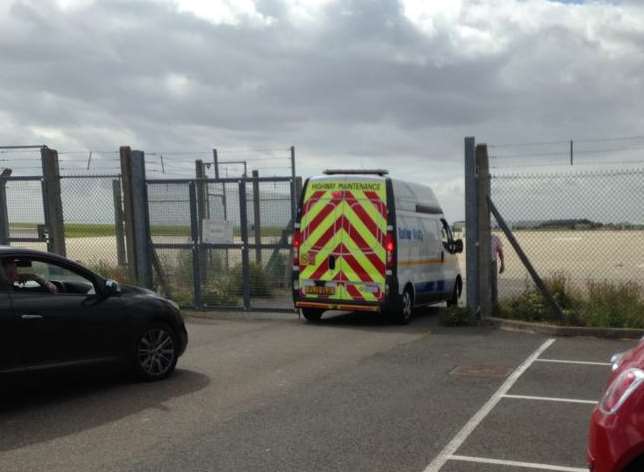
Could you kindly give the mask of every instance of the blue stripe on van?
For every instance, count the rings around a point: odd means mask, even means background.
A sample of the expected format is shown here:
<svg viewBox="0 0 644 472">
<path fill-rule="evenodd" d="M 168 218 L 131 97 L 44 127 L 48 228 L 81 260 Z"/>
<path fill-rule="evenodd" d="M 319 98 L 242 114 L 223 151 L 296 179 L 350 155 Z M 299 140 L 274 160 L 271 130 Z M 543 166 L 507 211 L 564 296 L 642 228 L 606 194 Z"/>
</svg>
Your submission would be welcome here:
<svg viewBox="0 0 644 472">
<path fill-rule="evenodd" d="M 446 285 L 445 280 L 436 281 L 422 282 L 415 285 L 416 293 L 425 293 L 436 292 L 438 293 L 446 291 Z"/>
</svg>

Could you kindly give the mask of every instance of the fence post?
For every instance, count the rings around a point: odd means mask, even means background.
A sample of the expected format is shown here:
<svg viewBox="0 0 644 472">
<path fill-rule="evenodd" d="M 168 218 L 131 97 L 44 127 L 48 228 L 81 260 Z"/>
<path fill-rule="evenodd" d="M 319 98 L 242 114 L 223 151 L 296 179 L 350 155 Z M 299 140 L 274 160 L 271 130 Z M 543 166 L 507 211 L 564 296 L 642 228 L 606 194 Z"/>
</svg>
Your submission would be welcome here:
<svg viewBox="0 0 644 472">
<path fill-rule="evenodd" d="M 6 194 L 6 178 L 0 175 L 0 245 L 8 245 L 10 236 L 9 226 L 8 209 Z"/>
<path fill-rule="evenodd" d="M 478 233 L 478 206 L 477 202 L 478 198 L 476 179 L 475 137 L 466 137 L 464 158 L 465 162 L 465 210 L 466 224 L 465 228 L 466 250 L 466 285 L 467 305 L 470 310 L 477 310 L 479 306 L 478 287 L 477 245 Z"/>
<path fill-rule="evenodd" d="M 148 289 L 153 287 L 151 248 L 150 243 L 151 239 L 145 170 L 145 159 L 143 151 L 134 151 L 127 147 L 121 147 L 120 151 L 124 201 L 124 214 L 128 266 L 131 278 Z"/>
<path fill-rule="evenodd" d="M 207 272 L 208 262 L 207 255 L 202 248 L 203 238 L 204 220 L 209 219 L 208 200 L 207 192 L 208 188 L 206 181 L 205 183 L 206 176 L 204 164 L 202 160 L 195 160 L 195 167 L 196 186 L 197 206 L 198 230 L 198 235 L 199 249 L 198 247 L 200 269 L 199 273 L 204 282 L 207 280 Z"/>
<path fill-rule="evenodd" d="M 296 215 L 297 209 L 297 198 L 296 179 L 295 156 L 295 147 L 291 145 L 290 150 L 291 176 L 291 218 L 294 223 Z"/>
<path fill-rule="evenodd" d="M 564 320 L 564 314 L 561 308 L 548 289 L 532 265 L 529 259 L 521 247 L 508 226 L 502 216 L 496 208 L 492 200 L 488 196 L 488 202 L 489 208 L 506 237 L 516 252 L 520 260 L 530 275 L 538 289 L 549 304 L 554 314 L 560 320 Z"/>
<path fill-rule="evenodd" d="M 190 182 L 189 187 L 191 240 L 193 244 L 192 249 L 193 286 L 193 305 L 197 308 L 202 308 L 201 274 L 200 271 L 201 267 L 200 242 L 200 230 L 196 187 L 194 182 Z"/>
<path fill-rule="evenodd" d="M 493 308 L 492 303 L 490 279 L 491 275 L 491 256 L 490 214 L 488 202 L 490 191 L 490 185 L 489 162 L 488 158 L 487 145 L 483 144 L 478 144 L 475 149 L 477 168 L 477 185 L 478 199 L 477 203 L 478 213 L 478 264 L 479 284 L 478 282 L 480 310 L 481 317 L 487 317 L 491 316 Z"/>
<path fill-rule="evenodd" d="M 47 251 L 63 256 L 66 256 L 64 223 L 60 179 L 59 163 L 57 151 L 46 147 L 41 147 L 41 156 L 43 179 L 43 193 L 45 222 L 48 232 Z"/>
<path fill-rule="evenodd" d="M 123 215 L 126 250 L 126 258 L 128 269 L 128 276 L 131 281 L 137 281 L 137 276 L 135 250 L 134 225 L 134 215 L 132 197 L 132 189 L 130 163 L 131 148 L 128 146 L 123 146 L 119 148 L 120 158 L 122 186 L 123 202 Z"/>
<path fill-rule="evenodd" d="M 221 198 L 223 210 L 223 217 L 225 221 L 228 221 L 227 212 L 226 183 L 222 183 L 222 193 Z M 217 149 L 213 147 L 213 155 L 214 171 L 215 179 L 220 179 L 218 153 Z M 226 271 L 230 270 L 229 269 L 229 253 L 228 249 L 225 249 L 225 255 L 224 266 Z"/>
<path fill-rule="evenodd" d="M 123 217 L 122 197 L 121 190 L 121 184 L 119 179 L 115 179 L 113 182 L 113 196 L 114 204 L 115 230 L 116 240 L 117 260 L 118 266 L 126 266 L 125 239 Z"/>
<path fill-rule="evenodd" d="M 258 170 L 252 170 L 253 186 L 253 195 L 254 229 L 255 251 L 255 256 L 256 264 L 261 268 L 262 258 L 262 252 L 261 245 L 262 241 L 261 232 L 261 222 L 260 201 L 261 203 L 260 195 L 259 174 Z"/>
<path fill-rule="evenodd" d="M 249 310 L 251 302 L 250 271 L 248 240 L 247 207 L 246 184 L 246 179 L 241 179 L 239 183 L 240 228 L 242 244 L 242 292 L 244 309 Z"/>
<path fill-rule="evenodd" d="M 296 177 L 296 208 L 300 201 L 301 200 L 301 196 L 303 188 L 303 181 L 302 177 Z"/>
</svg>

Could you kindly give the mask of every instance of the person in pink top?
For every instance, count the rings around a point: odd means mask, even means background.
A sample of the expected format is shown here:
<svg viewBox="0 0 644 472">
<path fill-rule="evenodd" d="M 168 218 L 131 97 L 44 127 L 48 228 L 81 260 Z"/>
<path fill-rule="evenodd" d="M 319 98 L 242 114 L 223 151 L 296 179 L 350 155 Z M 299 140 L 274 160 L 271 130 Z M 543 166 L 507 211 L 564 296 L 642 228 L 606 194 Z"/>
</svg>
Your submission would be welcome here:
<svg viewBox="0 0 644 472">
<path fill-rule="evenodd" d="M 504 263 L 503 245 L 501 240 L 497 235 L 493 234 L 491 236 L 491 250 L 490 254 L 492 259 L 490 266 L 490 283 L 492 303 L 492 307 L 495 308 L 498 302 L 498 274 L 503 273 L 505 268 Z M 500 265 L 497 265 L 497 256 L 500 263 Z"/>
</svg>

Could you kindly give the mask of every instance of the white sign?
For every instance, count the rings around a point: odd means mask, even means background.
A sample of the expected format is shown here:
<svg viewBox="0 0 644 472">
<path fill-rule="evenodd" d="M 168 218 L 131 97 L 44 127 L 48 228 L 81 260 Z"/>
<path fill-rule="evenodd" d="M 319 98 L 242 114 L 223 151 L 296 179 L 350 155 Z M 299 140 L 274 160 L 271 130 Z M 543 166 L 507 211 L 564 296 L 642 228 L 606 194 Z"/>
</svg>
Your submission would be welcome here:
<svg viewBox="0 0 644 472">
<path fill-rule="evenodd" d="M 217 219 L 204 219 L 202 227 L 203 229 L 203 238 L 204 242 L 214 244 L 233 244 L 233 224 L 228 221 Z"/>
</svg>

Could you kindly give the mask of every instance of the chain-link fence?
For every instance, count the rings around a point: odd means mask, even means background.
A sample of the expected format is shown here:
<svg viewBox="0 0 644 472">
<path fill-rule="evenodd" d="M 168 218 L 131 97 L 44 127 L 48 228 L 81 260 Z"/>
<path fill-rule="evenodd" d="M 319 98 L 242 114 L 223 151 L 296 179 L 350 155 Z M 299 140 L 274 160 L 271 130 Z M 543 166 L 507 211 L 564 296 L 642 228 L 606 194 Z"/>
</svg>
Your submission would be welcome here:
<svg viewBox="0 0 644 472">
<path fill-rule="evenodd" d="M 26 146 L 0 150 L 0 243 L 60 253 L 77 261 L 109 278 L 149 286 L 169 295 L 182 304 L 203 307 L 233 307 L 275 309 L 291 309 L 291 261 L 290 236 L 299 180 L 294 177 L 294 149 L 263 150 L 258 157 L 235 149 L 223 160 L 216 151 L 202 152 L 151 153 L 148 161 L 143 152 L 124 147 L 119 151 L 81 151 L 57 152 L 44 146 Z M 222 177 L 237 168 L 239 176 Z M 289 177 L 267 176 L 278 172 Z"/>
<path fill-rule="evenodd" d="M 290 235 L 292 230 L 293 186 L 291 178 L 242 179 L 149 181 L 147 193 L 152 246 L 159 264 L 155 281 L 176 300 L 204 307 L 237 307 L 267 309 L 291 309 L 291 297 Z"/>
<path fill-rule="evenodd" d="M 565 284 L 572 290 L 585 295 L 593 283 L 624 284 L 638 284 L 644 288 L 644 169 L 601 169 L 591 171 L 561 170 L 551 173 L 495 173 L 491 179 L 491 198 L 539 274 L 551 283 Z M 502 240 L 505 257 L 505 271 L 499 275 L 498 289 L 500 301 L 517 296 L 532 288 L 532 283 L 526 271 L 492 217 L 492 232 Z"/>
</svg>

